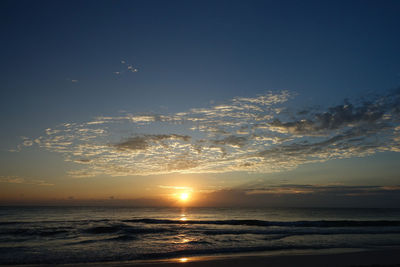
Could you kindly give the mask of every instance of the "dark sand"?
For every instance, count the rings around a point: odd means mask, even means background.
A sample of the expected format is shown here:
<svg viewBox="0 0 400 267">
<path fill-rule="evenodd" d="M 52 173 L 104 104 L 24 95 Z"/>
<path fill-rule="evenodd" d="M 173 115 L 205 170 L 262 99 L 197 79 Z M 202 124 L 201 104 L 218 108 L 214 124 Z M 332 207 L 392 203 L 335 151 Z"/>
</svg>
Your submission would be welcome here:
<svg viewBox="0 0 400 267">
<path fill-rule="evenodd" d="M 319 266 L 328 267 L 351 266 L 400 266 L 400 248 L 396 249 L 378 250 L 369 251 L 343 252 L 328 251 L 317 254 L 312 254 L 305 252 L 294 252 L 290 254 L 250 255 L 211 256 L 199 257 L 178 258 L 165 260 L 117 262 L 78 264 L 52 265 L 20 265 L 25 267 L 32 266 L 58 266 L 69 267 L 73 266 L 88 267 L 96 267 L 101 266 L 112 267 L 117 266 L 130 267 L 174 267 L 183 266 L 188 267 L 215 266 L 250 267 L 257 266 L 280 267 L 308 267 Z"/>
<path fill-rule="evenodd" d="M 285 267 L 294 266 L 298 267 L 305 266 L 327 266 L 325 267 L 335 266 L 400 266 L 400 249 L 394 250 L 366 251 L 339 253 L 312 254 L 272 255 L 251 255 L 212 257 L 187 258 L 187 261 L 183 262 L 179 258 L 168 262 L 134 263 L 128 263 L 124 266 L 129 266 L 158 267 L 163 267 L 184 266 L 189 267 L 212 266 L 241 266 L 250 267 L 254 266 Z M 116 265 L 109 264 L 112 266 L 118 266 Z"/>
</svg>

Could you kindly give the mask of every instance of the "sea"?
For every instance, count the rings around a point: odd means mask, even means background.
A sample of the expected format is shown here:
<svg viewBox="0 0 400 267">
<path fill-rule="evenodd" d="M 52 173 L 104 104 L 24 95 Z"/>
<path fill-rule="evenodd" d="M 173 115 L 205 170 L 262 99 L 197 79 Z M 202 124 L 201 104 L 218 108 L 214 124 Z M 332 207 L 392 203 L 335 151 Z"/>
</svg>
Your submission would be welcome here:
<svg viewBox="0 0 400 267">
<path fill-rule="evenodd" d="M 141 208 L 119 207 L 0 207 L 0 264 L 59 264 L 166 259 L 199 256 L 228 255 L 233 254 L 275 252 L 289 254 L 294 251 L 305 251 L 316 252 L 328 249 L 386 249 L 400 246 L 400 209 L 376 209 L 274 208 L 253 209 L 245 208 Z"/>
</svg>

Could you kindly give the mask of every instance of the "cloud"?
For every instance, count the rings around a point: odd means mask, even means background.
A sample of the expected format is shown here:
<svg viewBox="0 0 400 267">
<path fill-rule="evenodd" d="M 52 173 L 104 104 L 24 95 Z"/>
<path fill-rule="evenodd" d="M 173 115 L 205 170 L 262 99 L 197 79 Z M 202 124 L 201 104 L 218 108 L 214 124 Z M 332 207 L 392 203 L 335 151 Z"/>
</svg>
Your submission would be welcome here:
<svg viewBox="0 0 400 267">
<path fill-rule="evenodd" d="M 4 183 L 21 184 L 35 185 L 44 186 L 52 186 L 55 184 L 48 183 L 43 180 L 27 179 L 16 176 L 0 176 L 0 183 Z"/>
<path fill-rule="evenodd" d="M 164 185 L 160 185 L 157 187 L 164 189 L 179 190 L 192 191 L 194 190 L 190 187 L 185 187 L 187 186 L 181 187 L 183 186 L 176 186 Z"/>
<path fill-rule="evenodd" d="M 139 69 L 133 65 L 128 63 L 126 60 L 121 60 L 120 63 L 122 64 L 121 68 L 122 66 L 121 70 L 117 71 L 115 71 L 112 73 L 118 76 L 126 73 L 129 72 L 135 73 L 139 71 Z"/>
<path fill-rule="evenodd" d="M 230 136 L 224 138 L 219 140 L 212 140 L 211 142 L 216 145 L 226 146 L 239 147 L 239 148 L 244 146 L 247 140 L 245 137 L 239 136 L 230 135 Z"/>
<path fill-rule="evenodd" d="M 330 194 L 346 196 L 356 196 L 376 194 L 382 194 L 388 191 L 400 191 L 400 186 L 355 186 L 333 185 L 312 185 L 284 184 L 282 185 L 270 185 L 266 187 L 259 187 L 243 189 L 247 195 L 259 194 L 263 194 L 267 195 L 270 194 L 274 195 L 291 194 Z"/>
<path fill-rule="evenodd" d="M 139 136 L 138 137 L 134 137 L 115 145 L 118 149 L 122 149 L 139 150 L 144 150 L 148 148 L 147 138 Z"/>
<path fill-rule="evenodd" d="M 346 100 L 341 104 L 325 108 L 309 107 L 291 112 L 293 104 L 289 102 L 296 95 L 287 91 L 270 92 L 253 97 L 237 97 L 225 102 L 201 108 L 193 108 L 188 111 L 170 114 L 136 114 L 122 113 L 118 116 L 102 116 L 83 123 L 65 123 L 45 130 L 44 135 L 34 138 L 24 138 L 20 147 L 36 146 L 49 151 L 62 154 L 66 161 L 77 163 L 77 168 L 68 173 L 77 177 L 90 177 L 98 175 L 123 176 L 174 173 L 212 173 L 238 171 L 266 173 L 292 169 L 304 163 L 321 162 L 333 159 L 361 157 L 384 151 L 400 152 L 400 89 L 385 94 L 357 102 Z"/>
<path fill-rule="evenodd" d="M 168 142 L 166 141 L 176 141 L 178 140 L 186 142 L 190 141 L 191 137 L 186 135 L 172 134 L 162 134 L 156 135 L 158 134 L 151 135 L 147 134 L 147 135 L 131 137 L 124 141 L 116 144 L 114 146 L 119 149 L 124 150 L 122 149 L 137 150 L 146 150 L 151 144 L 149 143 L 155 143 L 160 144 L 167 147 L 168 146 Z"/>
<path fill-rule="evenodd" d="M 225 189 L 203 194 L 197 196 L 197 205 L 202 206 L 237 206 L 264 207 L 348 207 L 399 207 L 400 195 L 400 186 L 354 186 L 332 185 L 313 185 L 285 184 L 283 185 L 272 185 L 265 186 L 259 185 L 252 188 L 247 188 Z"/>
<path fill-rule="evenodd" d="M 325 134 L 331 131 L 343 128 L 344 127 L 353 127 L 351 128 L 360 127 L 366 125 L 371 125 L 385 119 L 384 115 L 389 116 L 398 103 L 390 103 L 384 99 L 379 99 L 373 102 L 366 102 L 357 107 L 347 101 L 344 104 L 329 108 L 328 111 L 314 114 L 312 119 L 302 118 L 297 120 L 286 122 L 282 122 L 278 119 L 276 119 L 269 124 L 274 131 L 302 135 L 312 135 Z M 305 114 L 301 112 L 298 114 Z"/>
<path fill-rule="evenodd" d="M 66 80 L 72 83 L 77 83 L 80 81 L 76 79 L 66 78 Z"/>
</svg>

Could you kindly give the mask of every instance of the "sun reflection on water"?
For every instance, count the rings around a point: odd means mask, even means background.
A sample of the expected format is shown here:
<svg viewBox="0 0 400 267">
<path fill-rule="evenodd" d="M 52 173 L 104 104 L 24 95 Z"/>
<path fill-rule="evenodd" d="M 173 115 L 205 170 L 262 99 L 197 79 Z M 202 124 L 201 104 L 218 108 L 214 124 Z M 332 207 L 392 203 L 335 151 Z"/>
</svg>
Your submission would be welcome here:
<svg viewBox="0 0 400 267">
<path fill-rule="evenodd" d="M 181 216 L 180 220 L 182 221 L 186 221 L 187 219 L 186 215 L 184 214 L 179 215 Z"/>
<path fill-rule="evenodd" d="M 182 262 L 183 263 L 188 261 L 188 258 L 179 258 L 179 262 Z"/>
</svg>

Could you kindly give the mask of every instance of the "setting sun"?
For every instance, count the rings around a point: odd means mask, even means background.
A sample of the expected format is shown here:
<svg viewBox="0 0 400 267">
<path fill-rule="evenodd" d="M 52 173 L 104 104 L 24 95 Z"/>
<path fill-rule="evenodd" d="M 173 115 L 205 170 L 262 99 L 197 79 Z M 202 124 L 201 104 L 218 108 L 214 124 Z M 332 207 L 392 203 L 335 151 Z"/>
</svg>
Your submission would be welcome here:
<svg viewBox="0 0 400 267">
<path fill-rule="evenodd" d="M 189 198 L 189 193 L 181 193 L 179 197 L 181 201 L 187 201 Z"/>
</svg>

